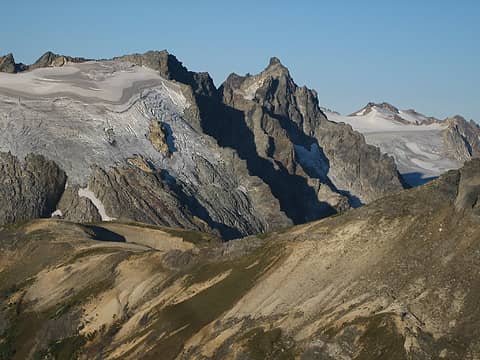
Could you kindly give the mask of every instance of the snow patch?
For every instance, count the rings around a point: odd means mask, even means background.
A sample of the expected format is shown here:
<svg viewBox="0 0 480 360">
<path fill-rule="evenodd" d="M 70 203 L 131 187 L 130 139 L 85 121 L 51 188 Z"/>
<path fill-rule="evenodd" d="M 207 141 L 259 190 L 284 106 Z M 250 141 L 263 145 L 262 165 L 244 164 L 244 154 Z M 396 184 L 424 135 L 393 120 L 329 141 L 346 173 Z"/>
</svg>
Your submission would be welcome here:
<svg viewBox="0 0 480 360">
<path fill-rule="evenodd" d="M 61 210 L 59 209 L 55 210 L 51 215 L 52 219 L 54 217 L 63 217 L 63 214 Z"/>
<path fill-rule="evenodd" d="M 424 124 L 428 118 L 410 111 L 400 111 L 400 117 L 411 123 L 403 123 L 396 121 L 393 113 L 380 109 L 375 108 L 366 115 L 359 114 L 352 116 L 344 116 L 331 112 L 326 113 L 329 120 L 339 123 L 345 123 L 351 125 L 353 129 L 363 134 L 367 143 L 379 147 L 381 151 L 394 157 L 399 172 L 406 178 L 417 179 L 427 179 L 436 177 L 448 170 L 459 168 L 462 164 L 454 159 L 450 159 L 445 151 L 446 147 L 443 138 L 443 132 L 446 128 L 447 124 L 440 123 Z"/>
<path fill-rule="evenodd" d="M 78 194 L 80 197 L 84 197 L 89 199 L 97 209 L 102 219 L 102 221 L 112 221 L 117 219 L 115 218 L 109 217 L 106 213 L 105 208 L 103 204 L 90 189 L 86 188 L 81 188 L 78 190 Z"/>
<path fill-rule="evenodd" d="M 252 100 L 255 98 L 256 92 L 262 85 L 263 87 L 264 79 L 260 79 L 260 80 L 255 81 L 247 87 L 244 91 L 244 98 L 248 100 Z"/>
</svg>

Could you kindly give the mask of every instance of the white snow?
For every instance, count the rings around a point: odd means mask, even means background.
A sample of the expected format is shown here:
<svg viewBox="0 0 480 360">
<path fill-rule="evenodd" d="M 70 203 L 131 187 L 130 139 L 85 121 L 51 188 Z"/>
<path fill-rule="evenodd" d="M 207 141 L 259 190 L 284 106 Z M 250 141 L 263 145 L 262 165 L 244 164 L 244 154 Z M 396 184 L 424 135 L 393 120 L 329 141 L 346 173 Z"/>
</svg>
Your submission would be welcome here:
<svg viewBox="0 0 480 360">
<path fill-rule="evenodd" d="M 365 134 L 366 133 L 386 132 L 395 131 L 400 131 L 404 132 L 409 131 L 413 132 L 439 130 L 444 129 L 447 125 L 439 124 L 420 125 L 412 124 L 404 124 L 394 120 L 393 115 L 389 112 L 374 108 L 366 115 L 344 116 L 327 112 L 327 118 L 335 122 L 343 122 L 351 125 L 353 129 Z"/>
<path fill-rule="evenodd" d="M 105 169 L 124 163 L 126 159 L 140 153 L 154 163 L 164 165 L 165 159 L 152 145 L 146 137 L 152 118 L 166 123 L 177 122 L 185 122 L 182 117 L 185 109 L 190 105 L 182 92 L 180 85 L 162 78 L 155 71 L 121 62 L 108 61 L 73 64 L 57 68 L 36 69 L 30 72 L 15 74 L 0 73 L 0 151 L 9 152 L 22 159 L 29 153 L 35 153 L 43 155 L 59 164 L 67 174 L 69 181 L 73 184 L 86 185 L 91 172 L 91 165 L 95 164 Z M 43 81 L 47 79 L 55 81 Z"/>
<path fill-rule="evenodd" d="M 408 183 L 415 185 L 423 182 L 428 178 L 436 177 L 448 170 L 458 168 L 462 165 L 459 161 L 446 157 L 446 146 L 443 141 L 443 130 L 448 126 L 437 123 L 426 125 L 422 125 L 421 117 L 415 117 L 409 113 L 400 111 L 401 117 L 413 124 L 406 124 L 395 120 L 392 113 L 382 109 L 374 108 L 366 115 L 341 116 L 335 113 L 326 112 L 328 119 L 332 121 L 351 125 L 353 129 L 363 134 L 367 143 L 379 147 L 381 151 L 394 157 L 398 169 Z"/>
<path fill-rule="evenodd" d="M 252 83 L 245 88 L 243 94 L 244 98 L 248 100 L 253 100 L 255 97 L 256 91 L 263 85 L 264 79 L 260 78 L 261 79 L 254 79 L 254 81 L 252 77 Z"/>
<path fill-rule="evenodd" d="M 161 86 L 176 105 L 184 109 L 187 102 L 177 85 L 162 78 L 156 71 L 144 67 L 134 66 L 128 63 L 113 61 L 97 62 L 93 61 L 78 64 L 70 63 L 62 67 L 40 68 L 32 71 L 16 74 L 0 73 L 0 93 L 17 97 L 53 97 L 67 96 L 73 99 L 77 99 L 87 103 L 98 103 L 125 104 L 142 89 Z"/>
<path fill-rule="evenodd" d="M 112 221 L 117 219 L 115 218 L 109 217 L 106 213 L 105 208 L 103 204 L 96 196 L 92 191 L 87 188 L 89 187 L 85 188 L 81 188 L 78 190 L 78 194 L 80 197 L 84 197 L 89 199 L 97 209 L 101 217 L 102 221 Z"/>
<path fill-rule="evenodd" d="M 62 217 L 63 215 L 63 214 L 61 210 L 59 209 L 55 210 L 51 215 L 51 217 L 57 217 L 55 216 Z"/>
</svg>

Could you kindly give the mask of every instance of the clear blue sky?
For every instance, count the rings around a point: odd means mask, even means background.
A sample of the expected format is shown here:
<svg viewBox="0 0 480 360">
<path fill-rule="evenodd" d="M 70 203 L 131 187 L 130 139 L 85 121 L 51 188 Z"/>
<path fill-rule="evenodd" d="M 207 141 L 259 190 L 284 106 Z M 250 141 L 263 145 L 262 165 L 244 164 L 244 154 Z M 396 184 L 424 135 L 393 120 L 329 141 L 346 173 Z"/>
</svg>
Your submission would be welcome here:
<svg viewBox="0 0 480 360">
<path fill-rule="evenodd" d="M 122 0 L 44 1 L 24 0 L 3 5 L 0 15 L 0 53 L 13 52 L 18 62 L 31 63 L 47 50 L 75 56 L 101 58 L 153 49 L 167 49 L 174 54 L 191 70 L 209 72 L 218 86 L 230 72 L 255 73 L 264 68 L 271 56 L 277 56 L 289 68 L 297 83 L 317 89 L 322 104 L 344 113 L 351 113 L 370 101 L 387 101 L 401 108 L 414 108 L 429 115 L 443 117 L 457 113 L 480 121 L 480 0 L 354 1 L 272 1 L 268 0 L 218 1 L 191 1 L 181 0 L 159 1 Z"/>
</svg>

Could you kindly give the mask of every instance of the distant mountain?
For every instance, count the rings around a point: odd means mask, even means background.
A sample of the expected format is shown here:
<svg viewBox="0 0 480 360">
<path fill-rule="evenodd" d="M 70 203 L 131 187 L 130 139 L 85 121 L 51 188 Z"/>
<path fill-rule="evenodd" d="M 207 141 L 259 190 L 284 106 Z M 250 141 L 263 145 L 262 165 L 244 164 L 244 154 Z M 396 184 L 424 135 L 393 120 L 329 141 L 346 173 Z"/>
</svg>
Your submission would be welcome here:
<svg viewBox="0 0 480 360">
<path fill-rule="evenodd" d="M 391 104 L 385 103 L 378 104 L 369 103 L 362 109 L 348 116 L 342 116 L 337 113 L 326 111 L 328 119 L 340 123 L 345 123 L 363 134 L 367 143 L 377 146 L 384 152 L 394 157 L 400 172 L 407 183 L 411 185 L 417 185 L 441 174 L 450 169 L 460 168 L 465 161 L 480 156 L 480 128 L 474 121 L 466 121 L 462 116 L 456 116 L 442 120 L 419 113 L 414 110 L 400 110 Z"/>
<path fill-rule="evenodd" d="M 364 107 L 358 111 L 349 116 L 365 116 L 373 112 L 376 113 L 380 113 L 386 118 L 392 120 L 396 122 L 407 124 L 414 124 L 418 125 L 423 124 L 429 124 L 439 122 L 439 120 L 433 117 L 428 117 L 412 109 L 406 110 L 400 110 L 394 106 L 390 104 L 385 102 L 377 104 L 370 102 Z"/>
<path fill-rule="evenodd" d="M 88 59 L 59 55 L 49 51 L 44 54 L 34 63 L 30 65 L 26 65 L 22 63 L 16 63 L 13 54 L 8 54 L 4 56 L 0 56 L 0 72 L 11 73 L 17 73 L 44 67 L 60 67 L 65 65 L 68 63 L 78 63 L 88 61 Z"/>
<path fill-rule="evenodd" d="M 132 54 L 109 60 L 90 60 L 47 52 L 31 65 L 15 69 L 23 74 L 0 73 L 0 150 L 9 162 L 23 164 L 26 156 L 33 154 L 53 163 L 61 170 L 48 175 L 48 180 L 56 186 L 47 204 L 40 190 L 46 179 L 26 185 L 13 167 L 1 176 L 12 178 L 28 191 L 19 197 L 5 195 L 4 201 L 12 201 L 10 214 L 0 216 L 0 223 L 27 217 L 45 216 L 49 209 L 52 215 L 73 221 L 125 220 L 218 233 L 226 240 L 318 219 L 374 200 L 402 188 L 393 159 L 366 143 L 362 136 L 347 126 L 328 121 L 319 107 L 316 92 L 296 85 L 285 66 L 273 57 L 266 69 L 257 75 L 241 76 L 232 73 L 218 90 L 208 74 L 191 72 L 168 51 L 150 51 L 144 54 Z M 12 71 L 13 56 L 7 56 L 3 68 Z"/>
</svg>

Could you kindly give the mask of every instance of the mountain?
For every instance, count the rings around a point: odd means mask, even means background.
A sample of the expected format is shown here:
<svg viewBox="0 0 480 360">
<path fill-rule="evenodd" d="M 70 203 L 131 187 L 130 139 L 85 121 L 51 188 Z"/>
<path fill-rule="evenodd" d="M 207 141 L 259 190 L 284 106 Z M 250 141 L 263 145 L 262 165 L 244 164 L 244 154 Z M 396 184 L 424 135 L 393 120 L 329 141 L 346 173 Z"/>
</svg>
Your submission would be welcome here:
<svg viewBox="0 0 480 360">
<path fill-rule="evenodd" d="M 33 70 L 37 68 L 46 67 L 60 67 L 65 65 L 68 63 L 74 63 L 85 62 L 89 59 L 81 58 L 77 58 L 61 55 L 56 54 L 52 52 L 48 51 L 39 58 L 35 63 L 30 65 L 26 65 L 22 63 L 15 63 L 14 57 L 11 53 L 4 56 L 0 56 L 0 72 L 11 73 L 15 73 Z"/>
<path fill-rule="evenodd" d="M 362 109 L 348 116 L 343 116 L 333 112 L 326 112 L 328 118 L 333 121 L 348 124 L 363 134 L 367 143 L 377 146 L 385 153 L 393 156 L 405 182 L 413 186 L 423 183 L 451 169 L 457 169 L 467 160 L 480 156 L 480 128 L 474 121 L 466 121 L 462 116 L 456 116 L 442 120 L 426 116 L 413 110 L 401 110 L 388 103 L 375 104 L 370 103 Z"/>
<path fill-rule="evenodd" d="M 45 161 L 53 162 L 66 177 L 58 176 L 52 184 L 55 188 L 46 208 L 40 193 L 35 191 L 17 207 L 17 198 L 12 195 L 11 214 L 0 216 L 0 224 L 23 218 L 26 205 L 35 208 L 30 213 L 48 217 L 46 209 L 51 209 L 53 216 L 76 222 L 106 220 L 134 221 L 215 233 L 226 239 L 264 232 L 321 218 L 377 199 L 402 188 L 394 161 L 374 147 L 366 144 L 363 137 L 348 126 L 328 121 L 319 107 L 316 92 L 305 87 L 298 87 L 280 61 L 274 57 L 262 73 L 244 77 L 232 74 L 218 90 L 208 74 L 191 72 L 168 51 L 150 51 L 144 54 L 127 55 L 110 60 L 89 60 L 46 52 L 34 65 L 25 66 L 20 74 L 0 73 L 0 150 L 22 165 L 27 156 L 41 156 Z M 13 177 L 25 187 L 24 178 L 9 172 L 1 176 Z"/>
<path fill-rule="evenodd" d="M 333 217 L 267 234 L 221 243 L 213 236 L 193 231 L 115 222 L 85 225 L 55 220 L 35 220 L 24 224 L 4 226 L 0 231 L 0 352 L 3 358 L 26 359 L 30 358 L 187 359 L 472 359 L 480 357 L 480 312 L 478 304 L 480 260 L 480 163 L 478 159 L 467 163 L 462 169 L 449 171 L 433 182 L 383 198 L 361 208 Z"/>
</svg>

